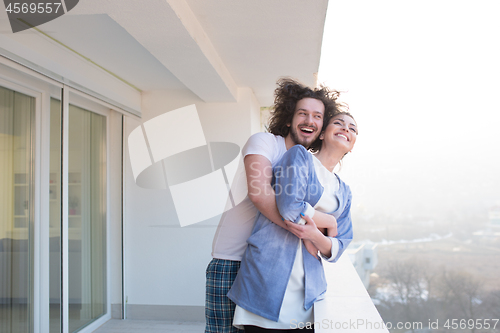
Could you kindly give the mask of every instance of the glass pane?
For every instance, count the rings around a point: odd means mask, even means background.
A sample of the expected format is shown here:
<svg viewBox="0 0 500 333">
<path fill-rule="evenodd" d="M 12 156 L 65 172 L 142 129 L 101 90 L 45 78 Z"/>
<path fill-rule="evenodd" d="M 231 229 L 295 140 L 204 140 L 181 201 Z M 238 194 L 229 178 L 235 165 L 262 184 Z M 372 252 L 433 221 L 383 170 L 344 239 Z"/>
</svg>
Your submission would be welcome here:
<svg viewBox="0 0 500 333">
<path fill-rule="evenodd" d="M 75 332 L 106 313 L 106 198 L 106 121 L 104 117 L 75 106 L 70 105 L 69 114 L 69 137 L 68 196 L 69 268 L 69 322 L 70 332 Z"/>
<path fill-rule="evenodd" d="M 57 333 L 61 332 L 61 285 L 62 281 L 61 272 L 61 262 L 62 258 L 61 253 L 61 194 L 61 133 L 62 126 L 61 121 L 61 102 L 56 99 L 51 99 L 50 120 L 50 164 L 49 187 L 49 227 L 50 232 L 49 249 L 50 253 L 49 260 L 50 273 L 49 280 L 49 301 L 50 305 L 49 309 L 50 317 L 50 333 Z"/>
<path fill-rule="evenodd" d="M 34 180 L 33 171 L 35 111 L 35 99 L 20 93 L 0 87 L 0 332 L 5 333 L 33 332 L 33 209 L 33 184 Z"/>
</svg>

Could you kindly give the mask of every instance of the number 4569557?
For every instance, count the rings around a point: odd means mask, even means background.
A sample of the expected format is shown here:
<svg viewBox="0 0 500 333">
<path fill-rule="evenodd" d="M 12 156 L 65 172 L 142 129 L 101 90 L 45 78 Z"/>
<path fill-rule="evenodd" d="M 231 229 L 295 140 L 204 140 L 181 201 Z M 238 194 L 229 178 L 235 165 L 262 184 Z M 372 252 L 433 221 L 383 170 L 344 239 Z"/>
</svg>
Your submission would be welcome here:
<svg viewBox="0 0 500 333">
<path fill-rule="evenodd" d="M 33 3 L 9 3 L 6 8 L 6 12 L 10 14 L 11 13 L 17 14 L 22 13 L 26 14 L 30 13 L 34 14 L 35 13 L 41 14 L 44 13 L 48 14 L 53 13 L 58 13 L 59 10 L 62 4 L 60 3 L 37 3 L 39 4 Z"/>
<path fill-rule="evenodd" d="M 443 326 L 444 328 L 449 329 L 457 330 L 458 329 L 495 329 L 500 319 L 475 319 L 477 320 L 471 319 L 468 320 L 464 319 L 448 319 Z"/>
</svg>

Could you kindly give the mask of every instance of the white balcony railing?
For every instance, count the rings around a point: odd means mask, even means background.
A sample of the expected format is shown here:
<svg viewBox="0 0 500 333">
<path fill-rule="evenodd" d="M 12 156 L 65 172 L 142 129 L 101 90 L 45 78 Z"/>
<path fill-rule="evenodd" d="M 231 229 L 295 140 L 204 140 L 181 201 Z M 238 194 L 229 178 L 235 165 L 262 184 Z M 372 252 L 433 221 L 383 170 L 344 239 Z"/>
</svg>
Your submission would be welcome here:
<svg viewBox="0 0 500 333">
<path fill-rule="evenodd" d="M 324 267 L 328 286 L 325 299 L 314 304 L 315 321 L 315 333 L 330 332 L 355 332 L 359 333 L 366 332 L 387 333 L 389 332 L 371 299 L 364 285 L 350 260 L 348 255 L 345 253 L 335 264 L 324 263 Z"/>
</svg>

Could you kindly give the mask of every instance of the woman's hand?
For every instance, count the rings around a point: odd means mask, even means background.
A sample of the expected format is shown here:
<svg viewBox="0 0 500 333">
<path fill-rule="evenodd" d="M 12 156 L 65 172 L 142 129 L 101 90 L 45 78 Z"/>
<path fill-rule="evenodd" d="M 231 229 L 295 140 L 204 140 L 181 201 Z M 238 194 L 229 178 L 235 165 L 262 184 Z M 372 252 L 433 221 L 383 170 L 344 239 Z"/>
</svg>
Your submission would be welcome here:
<svg viewBox="0 0 500 333">
<path fill-rule="evenodd" d="M 285 220 L 285 222 L 288 231 L 289 231 L 299 238 L 304 240 L 308 240 L 312 241 L 318 237 L 322 233 L 318 229 L 313 219 L 307 216 L 302 216 L 306 220 L 306 224 L 301 225 Z"/>
<path fill-rule="evenodd" d="M 314 221 L 309 218 L 307 219 L 304 217 L 306 220 L 306 224 L 302 225 L 297 224 L 289 221 L 284 221 L 289 231 L 295 235 L 299 238 L 303 240 L 303 243 L 307 251 L 316 258 L 318 258 L 318 250 L 310 239 L 309 239 L 313 233 L 317 233 L 313 230 L 315 229 L 319 231 Z"/>
<path fill-rule="evenodd" d="M 313 219 L 307 216 L 302 216 L 306 220 L 306 224 L 301 225 L 285 220 L 286 225 L 288 230 L 299 238 L 303 240 L 307 240 L 311 242 L 314 247 L 322 253 L 322 255 L 328 258 L 331 256 L 331 249 L 332 245 L 331 240 L 322 233 L 317 227 Z M 306 246 L 308 252 L 315 256 L 317 255 L 310 252 L 313 251 L 311 246 Z"/>
</svg>

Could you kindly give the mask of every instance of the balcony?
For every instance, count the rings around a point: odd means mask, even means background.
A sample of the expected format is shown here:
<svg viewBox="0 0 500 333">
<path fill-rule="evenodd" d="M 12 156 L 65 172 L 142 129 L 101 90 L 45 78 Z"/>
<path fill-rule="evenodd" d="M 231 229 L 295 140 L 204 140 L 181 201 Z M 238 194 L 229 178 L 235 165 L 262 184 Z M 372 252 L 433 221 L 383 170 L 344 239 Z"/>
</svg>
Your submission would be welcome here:
<svg viewBox="0 0 500 333">
<path fill-rule="evenodd" d="M 324 263 L 325 272 L 328 283 L 328 288 L 325 299 L 315 304 L 315 333 L 332 332 L 352 332 L 361 333 L 365 332 L 388 333 L 383 321 L 373 303 L 356 269 L 351 261 L 357 257 L 358 261 L 365 262 L 365 257 L 358 255 L 367 250 L 362 246 L 356 246 L 340 258 L 338 262 L 334 264 Z M 95 333 L 110 333 L 114 332 L 127 333 L 138 332 L 142 333 L 157 332 L 174 332 L 197 333 L 204 332 L 205 323 L 197 321 L 190 322 L 182 321 L 113 320 L 112 320 L 95 331 Z M 299 328 L 302 323 L 293 323 Z"/>
<path fill-rule="evenodd" d="M 351 256 L 346 253 L 334 264 L 324 263 L 326 277 L 328 282 L 328 289 L 325 296 L 325 299 L 315 304 L 315 333 L 332 332 L 355 332 L 359 333 L 366 332 L 389 333 L 384 323 L 370 297 L 351 260 Z"/>
</svg>

